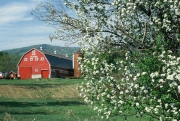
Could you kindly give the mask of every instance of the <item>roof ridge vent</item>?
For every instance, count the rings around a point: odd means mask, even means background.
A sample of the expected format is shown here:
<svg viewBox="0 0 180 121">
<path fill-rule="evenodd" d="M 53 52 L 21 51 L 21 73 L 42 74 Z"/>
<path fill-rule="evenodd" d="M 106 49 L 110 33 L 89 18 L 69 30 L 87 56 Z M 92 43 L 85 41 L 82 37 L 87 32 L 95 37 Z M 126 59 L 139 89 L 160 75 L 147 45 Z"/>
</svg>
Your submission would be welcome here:
<svg viewBox="0 0 180 121">
<path fill-rule="evenodd" d="M 54 50 L 54 54 L 57 54 L 56 51 L 57 50 Z"/>
</svg>

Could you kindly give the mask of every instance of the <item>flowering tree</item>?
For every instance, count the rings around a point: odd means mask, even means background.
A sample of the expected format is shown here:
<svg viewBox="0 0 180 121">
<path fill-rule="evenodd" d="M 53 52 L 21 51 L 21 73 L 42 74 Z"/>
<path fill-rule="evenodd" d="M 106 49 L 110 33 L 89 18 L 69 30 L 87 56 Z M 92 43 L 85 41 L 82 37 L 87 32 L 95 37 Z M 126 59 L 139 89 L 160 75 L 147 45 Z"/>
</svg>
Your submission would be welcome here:
<svg viewBox="0 0 180 121">
<path fill-rule="evenodd" d="M 113 46 L 135 47 L 144 48 L 150 48 L 159 34 L 162 34 L 162 38 L 163 44 L 167 49 L 174 50 L 179 47 L 180 29 L 180 24 L 179 19 L 180 13 L 179 4 L 180 4 L 178 0 L 173 1 L 171 0 L 150 1 L 146 0 L 142 1 L 136 0 L 77 0 L 73 2 L 69 0 L 64 0 L 66 6 L 63 5 L 61 0 L 56 0 L 55 4 L 51 3 L 42 3 L 37 6 L 37 8 L 32 11 L 32 15 L 36 18 L 40 20 L 48 23 L 52 25 L 56 28 L 56 34 L 58 35 L 53 38 L 57 39 L 64 40 L 68 37 L 79 38 L 83 37 L 79 35 L 89 34 L 89 35 L 98 37 L 99 35 L 103 33 L 104 37 L 110 37 L 106 41 L 111 41 Z M 71 10 L 68 14 L 68 10 Z M 77 16 L 72 16 L 75 14 Z"/>
<path fill-rule="evenodd" d="M 120 115 L 126 117 L 134 115 L 137 115 L 137 117 L 142 118 L 144 114 L 148 115 L 152 118 L 163 120 L 173 120 L 175 121 L 180 119 L 179 110 L 180 112 L 180 77 L 179 79 L 180 71 L 180 66 L 179 57 L 172 55 L 172 51 L 166 51 L 155 48 L 142 53 L 138 52 L 134 52 L 133 57 L 130 52 L 125 54 L 125 59 L 120 58 L 115 58 L 116 63 L 109 63 L 107 57 L 114 49 L 106 50 L 101 46 L 96 44 L 96 46 L 84 48 L 85 56 L 84 58 L 80 59 L 81 65 L 81 69 L 84 74 L 85 78 L 90 81 L 78 87 L 81 92 L 81 95 L 87 103 L 94 105 L 94 110 L 97 110 L 102 117 L 103 118 L 108 118 L 113 115 Z M 119 74 L 119 78 L 112 76 L 115 72 Z M 102 50 L 106 51 L 101 52 Z"/>
<path fill-rule="evenodd" d="M 65 34 L 73 33 L 77 37 L 79 44 L 83 47 L 84 57 L 80 59 L 81 69 L 85 78 L 90 81 L 78 87 L 80 88 L 81 94 L 86 102 L 94 105 L 94 109 L 98 111 L 102 118 L 108 118 L 113 115 L 118 115 L 125 116 L 136 115 L 140 118 L 145 114 L 160 120 L 180 120 L 180 116 L 179 112 L 180 106 L 180 80 L 179 76 L 180 72 L 178 52 L 180 36 L 180 0 L 156 0 L 152 1 L 148 0 L 78 0 L 75 1 L 65 0 L 65 6 L 75 12 L 76 16 L 74 17 L 57 10 L 56 7 L 49 4 L 42 4 L 35 10 L 42 10 L 39 8 L 45 8 L 45 16 L 37 16 L 42 20 L 46 20 L 57 24 L 63 30 Z M 62 39 L 61 37 L 66 35 L 59 36 L 60 32 L 57 31 L 56 39 Z"/>
</svg>

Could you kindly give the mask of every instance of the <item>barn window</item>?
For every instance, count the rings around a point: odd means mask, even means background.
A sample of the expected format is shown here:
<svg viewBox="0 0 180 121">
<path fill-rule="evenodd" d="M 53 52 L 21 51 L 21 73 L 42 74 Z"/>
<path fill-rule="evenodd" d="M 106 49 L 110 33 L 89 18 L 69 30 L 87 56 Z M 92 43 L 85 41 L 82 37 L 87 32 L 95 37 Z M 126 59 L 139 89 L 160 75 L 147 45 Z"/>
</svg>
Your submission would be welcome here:
<svg viewBox="0 0 180 121">
<path fill-rule="evenodd" d="M 38 69 L 35 69 L 35 72 L 38 72 Z"/>
<path fill-rule="evenodd" d="M 69 72 L 68 71 L 64 71 L 65 74 L 69 74 Z"/>
<path fill-rule="evenodd" d="M 36 56 L 35 61 L 38 61 L 38 58 Z"/>
<path fill-rule="evenodd" d="M 59 70 L 60 73 L 63 73 L 63 70 Z"/>
<path fill-rule="evenodd" d="M 25 58 L 24 57 L 24 61 L 27 61 L 29 59 Z"/>
<path fill-rule="evenodd" d="M 30 61 L 33 61 L 33 58 L 30 58 Z"/>
<path fill-rule="evenodd" d="M 32 53 L 32 55 L 36 55 L 35 50 L 33 50 Z"/>
<path fill-rule="evenodd" d="M 41 57 L 41 61 L 45 60 L 44 59 L 44 57 Z"/>
</svg>

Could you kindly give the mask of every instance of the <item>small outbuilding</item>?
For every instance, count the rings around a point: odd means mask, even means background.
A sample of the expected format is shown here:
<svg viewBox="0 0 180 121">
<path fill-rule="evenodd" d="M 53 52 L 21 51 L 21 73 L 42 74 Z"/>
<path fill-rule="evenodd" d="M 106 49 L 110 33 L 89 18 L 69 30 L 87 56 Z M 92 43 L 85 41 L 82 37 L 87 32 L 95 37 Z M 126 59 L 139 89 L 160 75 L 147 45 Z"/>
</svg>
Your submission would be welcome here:
<svg viewBox="0 0 180 121">
<path fill-rule="evenodd" d="M 30 50 L 23 55 L 18 64 L 18 77 L 21 79 L 25 79 L 42 78 L 52 78 L 69 77 L 73 77 L 74 75 L 74 73 L 72 59 L 62 56 L 58 55 L 55 53 L 51 53 L 40 50 L 34 48 Z"/>
<path fill-rule="evenodd" d="M 8 78 L 8 72 L 0 72 L 0 79 L 3 79 Z"/>
<path fill-rule="evenodd" d="M 11 71 L 8 76 L 9 79 L 16 79 L 17 77 L 17 73 L 12 71 Z"/>
</svg>

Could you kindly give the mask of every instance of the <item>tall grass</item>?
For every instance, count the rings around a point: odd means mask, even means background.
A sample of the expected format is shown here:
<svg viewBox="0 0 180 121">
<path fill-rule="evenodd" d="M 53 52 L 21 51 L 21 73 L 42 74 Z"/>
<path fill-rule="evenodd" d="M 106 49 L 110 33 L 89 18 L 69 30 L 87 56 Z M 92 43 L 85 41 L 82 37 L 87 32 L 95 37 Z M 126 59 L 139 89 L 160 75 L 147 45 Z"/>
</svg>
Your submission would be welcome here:
<svg viewBox="0 0 180 121">
<path fill-rule="evenodd" d="M 95 120 L 95 118 L 98 118 L 97 114 L 88 106 L 83 102 L 82 98 L 79 97 L 79 93 L 76 89 L 76 84 L 80 84 L 80 83 L 85 80 L 79 79 L 36 79 L 32 80 L 0 80 L 0 120 L 17 121 L 64 121 Z"/>
<path fill-rule="evenodd" d="M 0 121 L 122 121 L 126 119 L 118 116 L 113 117 L 108 120 L 99 118 L 97 114 L 93 109 L 88 105 L 84 103 L 83 98 L 79 97 L 79 93 L 76 89 L 76 85 L 84 81 L 85 80 L 79 79 L 36 79 L 32 80 L 0 80 Z M 132 116 L 133 117 L 127 121 L 137 121 L 140 120 Z"/>
</svg>

